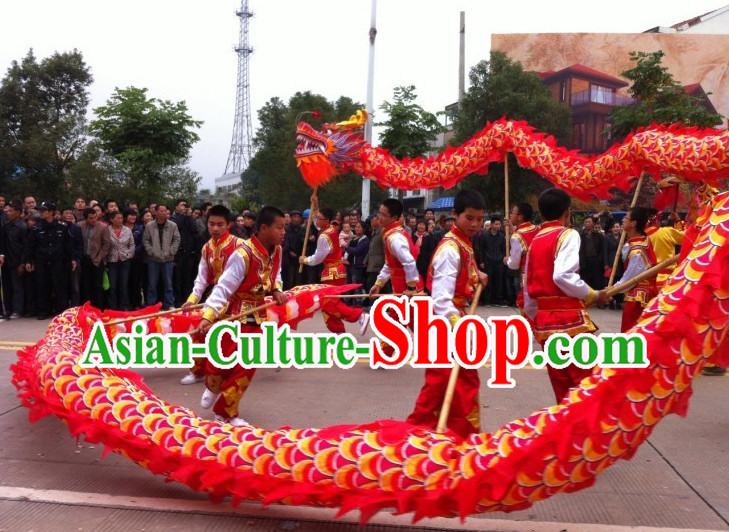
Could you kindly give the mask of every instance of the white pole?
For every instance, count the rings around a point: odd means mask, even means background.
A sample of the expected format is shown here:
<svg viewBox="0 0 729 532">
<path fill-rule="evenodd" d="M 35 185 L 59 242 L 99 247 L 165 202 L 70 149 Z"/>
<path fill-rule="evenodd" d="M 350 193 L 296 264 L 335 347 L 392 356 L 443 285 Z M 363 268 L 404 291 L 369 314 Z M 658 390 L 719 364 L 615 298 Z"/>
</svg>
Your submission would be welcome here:
<svg viewBox="0 0 729 532">
<path fill-rule="evenodd" d="M 367 85 L 366 108 L 368 115 L 368 119 L 365 128 L 365 141 L 373 145 L 372 131 L 374 70 L 375 46 L 375 39 L 377 34 L 376 23 L 376 14 L 377 0 L 372 0 L 371 11 L 371 21 L 369 33 L 369 60 Z M 371 207 L 370 204 L 370 180 L 363 177 L 362 190 L 362 199 L 361 206 L 363 219 L 369 216 Z"/>
<path fill-rule="evenodd" d="M 459 104 L 465 94 L 465 11 L 460 11 L 459 38 L 459 83 L 458 98 Z"/>
</svg>

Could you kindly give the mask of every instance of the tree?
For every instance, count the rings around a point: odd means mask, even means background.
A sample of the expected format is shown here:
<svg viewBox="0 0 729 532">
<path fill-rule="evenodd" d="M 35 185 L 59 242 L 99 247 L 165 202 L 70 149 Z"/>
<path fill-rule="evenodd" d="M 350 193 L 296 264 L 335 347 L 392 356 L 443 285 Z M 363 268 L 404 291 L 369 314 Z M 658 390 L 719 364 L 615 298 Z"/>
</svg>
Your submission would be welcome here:
<svg viewBox="0 0 729 532">
<path fill-rule="evenodd" d="M 61 199 L 65 193 L 65 175 L 74 165 L 85 144 L 84 130 L 89 99 L 88 89 L 93 79 L 90 70 L 79 51 L 55 53 L 39 62 L 31 50 L 20 62 L 13 61 L 0 85 L 0 188 L 7 194 L 19 194 L 30 193 L 45 198 Z"/>
<path fill-rule="evenodd" d="M 445 130 L 435 115 L 426 111 L 416 103 L 415 85 L 395 87 L 394 92 L 394 104 L 386 101 L 379 107 L 388 115 L 388 120 L 374 125 L 386 126 L 380 137 L 380 146 L 388 150 L 394 156 L 400 158 L 422 156 L 433 149 L 431 143 L 437 139 L 437 134 Z"/>
<path fill-rule="evenodd" d="M 251 204 L 274 205 L 285 210 L 302 209 L 308 206 L 312 190 L 304 182 L 296 165 L 295 158 L 297 117 L 303 113 L 317 110 L 321 115 L 318 119 L 304 113 L 303 118 L 316 128 L 320 128 L 323 123 L 344 121 L 364 106 L 347 97 L 341 97 L 332 103 L 323 96 L 306 91 L 295 93 L 287 103 L 277 97 L 271 98 L 258 112 L 260 126 L 257 130 L 254 138 L 255 154 L 242 177 L 241 197 Z M 351 173 L 335 179 L 319 190 L 320 205 L 338 209 L 359 204 L 361 197 L 361 178 Z"/>
<path fill-rule="evenodd" d="M 711 127 L 722 123 L 722 116 L 709 110 L 702 105 L 703 99 L 689 95 L 661 63 L 665 53 L 660 51 L 649 53 L 632 51 L 629 58 L 636 63 L 634 67 L 625 71 L 621 75 L 633 82 L 628 92 L 635 100 L 631 104 L 614 108 L 611 114 L 612 125 L 608 131 L 613 136 L 622 140 L 632 131 L 642 127 L 648 127 L 654 123 L 667 125 L 678 123 L 688 126 Z"/>
<path fill-rule="evenodd" d="M 571 121 L 569 107 L 551 99 L 550 93 L 536 74 L 525 72 L 521 64 L 511 60 L 502 52 L 491 52 L 490 61 L 480 61 L 469 73 L 470 87 L 460 103 L 458 112 L 454 119 L 455 144 L 460 145 L 484 128 L 488 122 L 504 117 L 513 120 L 524 120 L 539 131 L 553 135 L 561 146 L 569 143 L 571 132 Z M 502 164 L 493 164 L 487 176 L 475 175 L 468 177 L 461 182 L 462 187 L 476 188 L 484 194 L 491 209 L 495 211 L 503 211 L 504 197 L 504 168 Z M 511 156 L 509 168 L 511 202 L 527 201 L 532 196 L 551 185 L 534 172 L 519 167 Z"/>
<path fill-rule="evenodd" d="M 202 122 L 193 120 L 189 115 L 184 101 L 175 103 L 147 97 L 147 89 L 130 87 L 125 89 L 116 89 L 105 105 L 94 110 L 99 118 L 91 122 L 90 130 L 98 139 L 103 150 L 118 162 L 118 174 L 124 177 L 124 184 L 133 199 L 139 202 L 148 202 L 154 200 L 169 199 L 181 189 L 188 190 L 190 182 L 200 180 L 189 170 L 182 171 L 192 147 L 200 139 L 193 129 L 199 128 Z M 187 184 L 171 182 L 170 178 L 187 180 Z"/>
</svg>

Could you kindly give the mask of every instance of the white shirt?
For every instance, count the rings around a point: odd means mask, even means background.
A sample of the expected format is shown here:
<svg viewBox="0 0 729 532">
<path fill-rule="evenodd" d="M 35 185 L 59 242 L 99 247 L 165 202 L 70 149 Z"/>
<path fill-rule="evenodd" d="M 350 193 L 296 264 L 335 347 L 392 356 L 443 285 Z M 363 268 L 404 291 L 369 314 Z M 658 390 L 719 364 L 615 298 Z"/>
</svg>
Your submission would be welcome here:
<svg viewBox="0 0 729 532">
<path fill-rule="evenodd" d="M 584 300 L 592 293 L 592 289 L 579 277 L 579 259 L 580 237 L 576 231 L 569 229 L 557 254 L 554 265 L 553 281 L 562 292 L 568 297 L 572 297 Z M 538 309 L 536 300 L 529 297 L 528 288 L 526 282 L 529 265 L 529 257 L 528 255 L 525 267 L 524 306 L 524 311 L 530 319 L 534 319 Z"/>
<path fill-rule="evenodd" d="M 389 245 L 393 254 L 403 267 L 405 274 L 406 283 L 415 283 L 419 280 L 419 275 L 416 264 L 416 260 L 411 253 L 409 243 L 406 237 L 400 233 L 396 233 L 389 238 Z M 381 283 L 385 283 L 391 278 L 390 269 L 386 262 L 376 280 Z"/>
<path fill-rule="evenodd" d="M 431 296 L 433 300 L 433 308 L 434 314 L 442 316 L 448 319 L 453 315 L 460 316 L 460 313 L 453 303 L 453 298 L 455 294 L 456 278 L 461 268 L 461 260 L 460 253 L 456 244 L 449 242 L 442 245 L 432 259 L 433 274 Z"/>
<path fill-rule="evenodd" d="M 197 277 L 196 277 L 192 291 L 192 295 L 196 301 L 199 301 L 207 287 L 208 283 L 207 283 L 209 267 L 204 255 L 203 255 L 201 259 L 199 264 Z"/>
<path fill-rule="evenodd" d="M 521 245 L 521 241 L 513 234 L 510 239 L 510 254 L 507 260 L 507 267 L 511 269 L 518 270 L 521 266 L 521 257 L 523 252 Z"/>
<path fill-rule="evenodd" d="M 332 248 L 329 244 L 329 238 L 324 236 L 319 236 L 317 242 L 317 246 L 314 254 L 306 258 L 306 264 L 314 266 L 319 264 L 323 262 L 326 257 L 332 252 Z"/>
<path fill-rule="evenodd" d="M 616 287 L 626 282 L 647 270 L 651 265 L 647 265 L 641 254 L 635 253 L 629 260 L 628 265 L 621 278 L 614 286 Z M 624 247 L 622 255 L 624 260 L 629 252 L 629 247 L 627 243 Z"/>
</svg>

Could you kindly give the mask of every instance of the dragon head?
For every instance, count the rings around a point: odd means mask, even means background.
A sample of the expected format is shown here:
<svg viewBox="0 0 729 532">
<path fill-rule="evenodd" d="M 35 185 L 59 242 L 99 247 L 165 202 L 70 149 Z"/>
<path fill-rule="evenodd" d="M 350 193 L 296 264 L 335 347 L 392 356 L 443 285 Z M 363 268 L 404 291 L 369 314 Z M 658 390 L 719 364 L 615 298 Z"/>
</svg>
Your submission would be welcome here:
<svg viewBox="0 0 729 532">
<path fill-rule="evenodd" d="M 349 165 L 357 161 L 360 153 L 365 144 L 361 131 L 353 131 L 362 127 L 367 119 L 367 111 L 359 111 L 347 121 L 334 124 L 323 124 L 321 133 L 307 123 L 299 122 L 297 126 L 297 140 L 298 144 L 295 154 L 296 161 L 304 179 L 312 188 L 325 184 L 333 177 L 345 171 Z"/>
</svg>

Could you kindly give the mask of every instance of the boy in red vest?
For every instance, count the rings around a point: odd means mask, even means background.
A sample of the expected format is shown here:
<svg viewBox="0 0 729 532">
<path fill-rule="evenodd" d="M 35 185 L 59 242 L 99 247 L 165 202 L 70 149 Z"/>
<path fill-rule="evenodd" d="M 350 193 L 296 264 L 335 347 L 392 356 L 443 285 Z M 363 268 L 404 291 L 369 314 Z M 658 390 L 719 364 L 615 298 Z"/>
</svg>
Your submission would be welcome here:
<svg viewBox="0 0 729 532">
<path fill-rule="evenodd" d="M 544 191 L 539 198 L 539 207 L 543 221 L 540 230 L 531 242 L 525 266 L 524 311 L 528 318 L 532 320 L 534 336 L 543 344 L 552 333 L 565 333 L 571 336 L 597 330 L 586 310 L 586 304 L 606 305 L 610 299 L 604 290 L 596 292 L 578 276 L 580 237 L 571 227 L 571 198 L 566 192 L 553 187 Z M 564 398 L 570 388 L 578 385 L 581 380 L 591 374 L 592 369 L 583 369 L 571 364 L 561 369 L 546 366 L 558 404 Z"/>
<path fill-rule="evenodd" d="M 482 226 L 486 208 L 484 197 L 476 190 L 465 189 L 458 192 L 454 200 L 454 211 L 455 223 L 451 230 L 441 239 L 434 253 L 428 270 L 427 283 L 433 302 L 434 314 L 445 317 L 453 327 L 465 313 L 468 302 L 473 296 L 477 284 L 486 285 L 487 275 L 479 271 L 474 255 L 472 240 Z M 465 439 L 470 433 L 480 433 L 479 370 L 461 368 L 446 426 Z M 425 373 L 425 383 L 416 401 L 415 408 L 406 421 L 411 424 L 426 426 L 432 429 L 436 428 L 452 368 L 426 368 Z"/>
<path fill-rule="evenodd" d="M 416 262 L 418 250 L 413 242 L 409 231 L 404 228 L 402 223 L 403 205 L 398 199 L 388 198 L 380 205 L 378 213 L 383 229 L 382 235 L 385 254 L 385 263 L 375 283 L 370 290 L 370 296 L 378 295 L 389 279 L 394 294 L 401 294 L 410 297 L 416 292 L 423 289 L 423 283 L 418 272 Z M 383 345 L 383 354 L 390 356 L 394 351 L 393 345 Z M 395 313 L 391 310 L 389 315 L 396 317 Z M 407 324 L 412 330 L 412 320 Z"/>
<path fill-rule="evenodd" d="M 510 215 L 510 222 L 516 229 L 512 235 L 510 241 L 510 253 L 505 262 L 509 270 L 520 270 L 520 278 L 519 289 L 517 293 L 517 306 L 523 315 L 524 304 L 523 287 L 523 275 L 528 251 L 532 241 L 538 232 L 540 228 L 531 222 L 533 215 L 533 208 L 527 203 L 518 203 L 512 207 Z"/>
<path fill-rule="evenodd" d="M 315 253 L 311 256 L 299 258 L 299 263 L 312 266 L 323 263 L 324 267 L 321 276 L 321 283 L 337 286 L 346 284 L 346 270 L 342 260 L 342 253 L 339 243 L 339 236 L 337 228 L 331 224 L 334 214 L 332 210 L 328 208 L 319 209 L 317 195 L 311 195 L 312 208 L 310 216 L 314 216 L 319 232 Z M 322 313 L 328 330 L 334 333 L 345 333 L 343 321 L 359 323 L 361 336 L 365 333 L 369 322 L 369 314 L 363 312 L 361 308 L 355 308 L 345 305 L 341 300 L 333 298 L 327 298 L 322 307 Z"/>
<path fill-rule="evenodd" d="M 653 248 L 651 239 L 645 234 L 650 212 L 646 208 L 632 207 L 622 220 L 623 229 L 626 233 L 628 247 L 627 254 L 623 256 L 625 270 L 623 275 L 619 281 L 615 283 L 616 287 L 626 282 L 649 269 L 657 264 L 657 259 Z M 644 308 L 658 294 L 657 279 L 657 274 L 647 279 L 642 281 L 628 290 L 625 296 L 625 302 L 622 315 L 621 332 L 626 332 L 636 324 Z"/>
<path fill-rule="evenodd" d="M 201 300 L 208 289 L 212 289 L 220 277 L 229 258 L 235 250 L 244 242 L 230 233 L 229 228 L 231 220 L 231 214 L 228 208 L 222 205 L 216 205 L 209 208 L 207 226 L 211 238 L 203 247 L 197 275 L 192 291 L 187 300 L 182 306 L 182 309 L 196 305 Z M 191 384 L 205 380 L 205 364 L 206 358 L 194 358 L 194 364 L 189 374 L 182 378 L 180 383 L 184 385 Z"/>
<path fill-rule="evenodd" d="M 257 218 L 255 234 L 241 245 L 230 257 L 224 270 L 204 307 L 200 330 L 205 335 L 214 321 L 224 319 L 263 305 L 266 296 L 271 294 L 276 304 L 284 304 L 287 298 L 282 291 L 281 268 L 281 246 L 285 233 L 285 220 L 283 212 L 276 207 L 268 206 L 262 209 Z M 217 368 L 209 360 L 206 367 L 206 388 L 200 403 L 205 408 L 213 407 L 216 420 L 227 422 L 234 426 L 241 426 L 249 424 L 237 414 L 239 403 L 255 373 L 255 368 L 247 368 L 237 365 L 230 369 Z M 262 332 L 260 325 L 267 317 L 264 309 L 244 318 L 240 331 L 247 334 Z M 223 356 L 230 356 L 237 348 L 237 344 L 226 333 L 222 336 L 221 349 Z"/>
</svg>

